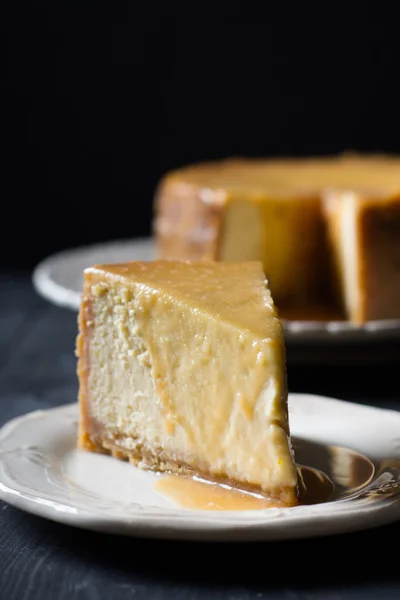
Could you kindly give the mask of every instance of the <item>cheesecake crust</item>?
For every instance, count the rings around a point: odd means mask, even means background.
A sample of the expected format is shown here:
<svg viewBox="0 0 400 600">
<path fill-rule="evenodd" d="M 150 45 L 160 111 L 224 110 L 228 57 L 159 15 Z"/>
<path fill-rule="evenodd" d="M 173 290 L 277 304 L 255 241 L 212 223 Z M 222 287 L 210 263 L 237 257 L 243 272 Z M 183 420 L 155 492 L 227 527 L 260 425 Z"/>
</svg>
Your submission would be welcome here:
<svg viewBox="0 0 400 600">
<path fill-rule="evenodd" d="M 88 380 L 90 369 L 90 345 L 93 323 L 93 307 L 89 282 L 85 281 L 78 318 L 78 323 L 79 333 L 76 341 L 77 373 L 79 384 L 78 400 L 80 412 L 78 435 L 78 446 L 83 449 L 94 452 L 98 451 L 98 444 L 91 439 L 92 421 L 90 417 L 89 404 L 90 404 Z"/>
<path fill-rule="evenodd" d="M 240 489 L 269 498 L 275 498 L 288 507 L 298 505 L 300 496 L 300 481 L 296 491 L 291 487 L 281 487 L 273 489 L 270 493 L 266 494 L 259 487 L 232 480 L 222 475 L 211 474 L 203 465 L 199 465 L 195 468 L 187 464 L 183 458 L 176 457 L 172 458 L 170 454 L 159 448 L 152 448 L 138 442 L 136 447 L 129 450 L 121 448 L 117 439 L 113 441 L 98 433 L 91 436 L 90 431 L 80 432 L 79 445 L 81 449 L 92 452 L 109 455 L 119 460 L 127 461 L 134 466 L 155 472 L 172 474 L 191 477 L 196 476 L 220 484 L 228 485 L 233 488 Z"/>
</svg>

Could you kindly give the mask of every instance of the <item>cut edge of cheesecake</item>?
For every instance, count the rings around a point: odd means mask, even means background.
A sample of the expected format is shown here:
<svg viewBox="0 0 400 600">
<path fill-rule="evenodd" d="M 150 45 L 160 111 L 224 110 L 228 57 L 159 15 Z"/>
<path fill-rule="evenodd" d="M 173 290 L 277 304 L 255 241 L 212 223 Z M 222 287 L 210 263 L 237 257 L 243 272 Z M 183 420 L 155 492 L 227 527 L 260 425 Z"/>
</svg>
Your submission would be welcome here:
<svg viewBox="0 0 400 600">
<path fill-rule="evenodd" d="M 400 192 L 387 195 L 378 190 L 353 190 L 329 189 L 323 195 L 323 210 L 327 225 L 333 270 L 345 310 L 351 322 L 358 325 L 371 321 L 400 317 Z"/>
<path fill-rule="evenodd" d="M 77 340 L 80 415 L 79 446 L 85 450 L 108 453 L 146 469 L 200 476 L 273 497 L 286 505 L 298 504 L 299 480 L 290 438 L 287 404 L 285 353 L 282 327 L 268 289 L 260 263 L 196 263 L 165 261 L 98 266 L 86 270 L 83 296 L 79 316 L 79 334 Z M 170 276 L 157 283 L 148 274 L 154 269 L 170 271 Z M 202 290 L 209 299 L 194 305 Z M 257 335 L 257 310 L 264 316 L 259 323 L 261 335 Z M 188 274 L 182 285 L 178 281 L 182 270 Z M 232 294 L 235 289 L 238 298 L 235 304 Z"/>
</svg>

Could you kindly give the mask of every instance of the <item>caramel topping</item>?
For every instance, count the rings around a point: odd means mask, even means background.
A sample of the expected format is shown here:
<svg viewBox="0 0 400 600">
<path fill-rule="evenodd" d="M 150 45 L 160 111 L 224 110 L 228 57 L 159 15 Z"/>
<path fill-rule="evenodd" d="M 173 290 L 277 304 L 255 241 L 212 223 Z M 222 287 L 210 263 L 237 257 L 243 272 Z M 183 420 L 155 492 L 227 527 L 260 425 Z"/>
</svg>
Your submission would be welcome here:
<svg viewBox="0 0 400 600">
<path fill-rule="evenodd" d="M 154 486 L 156 491 L 172 500 L 181 507 L 195 510 L 218 511 L 235 511 L 262 510 L 267 508 L 280 507 L 285 506 L 281 502 L 258 495 L 239 490 L 231 487 L 194 478 L 172 475 L 161 477 Z"/>
<path fill-rule="evenodd" d="M 151 262 L 133 262 L 121 264 L 101 265 L 85 270 L 86 278 L 98 276 L 121 279 L 128 287 L 130 283 L 137 283 L 141 288 L 143 305 L 137 316 L 142 320 L 146 319 L 156 306 L 158 299 L 162 296 L 166 299 L 170 298 L 189 307 L 195 319 L 197 314 L 204 313 L 216 320 L 250 331 L 259 338 L 271 338 L 279 334 L 281 327 L 274 304 L 269 291 L 265 286 L 263 271 L 260 262 L 239 262 L 219 263 L 199 262 L 183 263 L 172 261 L 155 261 Z M 93 286 L 96 295 L 102 294 L 107 285 L 104 283 Z M 203 346 L 207 349 L 207 338 Z"/>
<path fill-rule="evenodd" d="M 323 190 L 332 187 L 356 189 L 372 189 L 390 193 L 400 189 L 400 157 L 373 155 L 357 155 L 345 154 L 340 156 L 312 158 L 280 159 L 230 159 L 187 166 L 168 175 L 169 181 L 179 181 L 213 191 L 218 190 L 230 193 L 253 192 L 253 202 L 264 201 L 268 194 L 293 200 L 293 195 L 319 193 Z"/>
</svg>

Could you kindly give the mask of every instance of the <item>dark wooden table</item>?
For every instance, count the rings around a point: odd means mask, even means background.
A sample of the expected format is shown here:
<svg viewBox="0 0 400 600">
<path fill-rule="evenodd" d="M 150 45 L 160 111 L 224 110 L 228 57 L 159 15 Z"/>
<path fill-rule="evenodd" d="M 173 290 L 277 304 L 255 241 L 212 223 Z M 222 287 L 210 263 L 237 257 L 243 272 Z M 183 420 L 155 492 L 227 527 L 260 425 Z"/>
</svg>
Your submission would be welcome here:
<svg viewBox="0 0 400 600">
<path fill-rule="evenodd" d="M 178 543 L 114 537 L 71 528 L 35 517 L 0 503 L 0 600 L 70 600 L 85 599 L 184 600 L 206 598 L 212 600 L 284 599 L 289 600 L 375 600 L 400 599 L 400 523 L 355 534 L 283 543 L 234 544 Z M 34 294 L 28 274 L 1 274 L 0 282 L 0 425 L 17 415 L 70 402 L 77 397 L 74 348 L 76 329 L 76 314 L 50 305 Z M 363 366 L 301 366 L 289 364 L 289 383 L 291 391 L 319 393 L 400 410 L 400 363 L 391 356 L 390 348 L 386 348 L 387 360 Z M 377 347 L 377 359 L 383 350 Z"/>
</svg>

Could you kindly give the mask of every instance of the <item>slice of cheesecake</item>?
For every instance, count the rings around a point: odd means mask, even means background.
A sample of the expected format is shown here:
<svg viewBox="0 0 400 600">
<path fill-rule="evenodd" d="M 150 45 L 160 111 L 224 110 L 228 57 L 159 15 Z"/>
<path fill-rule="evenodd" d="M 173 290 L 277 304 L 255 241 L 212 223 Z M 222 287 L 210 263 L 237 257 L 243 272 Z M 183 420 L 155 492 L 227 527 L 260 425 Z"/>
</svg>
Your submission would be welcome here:
<svg viewBox="0 0 400 600">
<path fill-rule="evenodd" d="M 110 452 L 143 468 L 201 475 L 265 493 L 288 504 L 297 502 L 297 473 L 289 437 L 284 341 L 282 327 L 264 277 L 261 263 L 155 261 L 151 263 L 134 262 L 125 264 L 98 266 L 86 270 L 79 322 L 80 331 L 77 342 L 80 413 L 79 445 L 85 450 Z"/>
<path fill-rule="evenodd" d="M 324 196 L 324 211 L 327 223 L 335 275 L 342 300 L 350 320 L 356 324 L 368 321 L 400 317 L 400 193 L 384 196 L 381 192 L 330 190 Z"/>
</svg>

